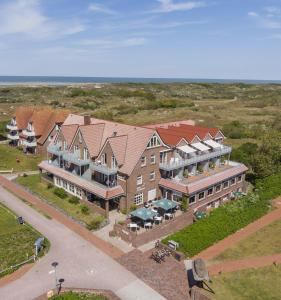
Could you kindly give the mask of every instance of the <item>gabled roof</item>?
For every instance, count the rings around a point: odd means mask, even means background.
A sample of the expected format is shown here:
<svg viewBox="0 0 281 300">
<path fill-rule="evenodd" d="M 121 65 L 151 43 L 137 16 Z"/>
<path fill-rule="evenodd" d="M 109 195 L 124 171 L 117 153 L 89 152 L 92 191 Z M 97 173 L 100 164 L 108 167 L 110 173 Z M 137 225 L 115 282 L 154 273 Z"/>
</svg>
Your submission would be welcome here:
<svg viewBox="0 0 281 300">
<path fill-rule="evenodd" d="M 80 125 L 74 124 L 70 125 L 65 125 L 61 126 L 61 132 L 64 138 L 67 143 L 68 147 L 71 144 L 74 137 L 79 126 Z"/>
<path fill-rule="evenodd" d="M 127 135 L 123 135 L 123 136 L 112 137 L 108 139 L 108 143 L 110 144 L 111 148 L 119 166 L 123 165 L 124 164 L 127 145 L 127 141 L 128 137 Z"/>
<path fill-rule="evenodd" d="M 18 129 L 21 130 L 25 129 L 26 128 L 31 117 L 34 111 L 34 107 L 26 107 L 22 106 L 17 108 L 14 115 L 16 119 Z"/>
</svg>

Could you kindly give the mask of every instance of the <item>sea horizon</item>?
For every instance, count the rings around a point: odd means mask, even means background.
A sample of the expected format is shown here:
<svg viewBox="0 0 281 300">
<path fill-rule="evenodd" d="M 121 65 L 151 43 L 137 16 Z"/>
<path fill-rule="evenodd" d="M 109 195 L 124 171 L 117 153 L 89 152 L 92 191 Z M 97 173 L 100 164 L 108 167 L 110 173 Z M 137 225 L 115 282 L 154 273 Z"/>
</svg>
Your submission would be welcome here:
<svg viewBox="0 0 281 300">
<path fill-rule="evenodd" d="M 177 78 L 135 77 L 93 77 L 71 76 L 0 76 L 0 85 L 42 85 L 56 85 L 95 84 L 118 83 L 184 83 L 226 83 L 224 84 L 231 83 L 258 84 L 281 84 L 281 80 L 266 80 L 244 79 L 219 79 L 197 78 Z"/>
</svg>

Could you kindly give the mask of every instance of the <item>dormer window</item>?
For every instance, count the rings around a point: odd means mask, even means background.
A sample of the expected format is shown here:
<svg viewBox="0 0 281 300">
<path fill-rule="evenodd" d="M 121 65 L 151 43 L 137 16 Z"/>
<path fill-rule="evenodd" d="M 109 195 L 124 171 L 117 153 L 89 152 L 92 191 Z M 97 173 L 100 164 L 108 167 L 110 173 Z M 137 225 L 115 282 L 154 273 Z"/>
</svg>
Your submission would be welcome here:
<svg viewBox="0 0 281 300">
<path fill-rule="evenodd" d="M 82 143 L 82 136 L 80 131 L 78 135 L 79 143 Z"/>
<path fill-rule="evenodd" d="M 101 156 L 101 163 L 104 165 L 108 164 L 107 163 L 107 157 L 106 153 L 103 153 Z"/>
<path fill-rule="evenodd" d="M 65 141 L 64 140 L 63 145 L 64 150 L 67 150 L 67 142 Z"/>
<path fill-rule="evenodd" d="M 117 168 L 117 161 L 114 155 L 112 156 L 111 167 L 114 168 L 112 169 Z"/>
<path fill-rule="evenodd" d="M 155 135 L 154 135 L 149 142 L 147 146 L 147 148 L 152 148 L 157 147 L 161 145 L 159 138 Z"/>
</svg>

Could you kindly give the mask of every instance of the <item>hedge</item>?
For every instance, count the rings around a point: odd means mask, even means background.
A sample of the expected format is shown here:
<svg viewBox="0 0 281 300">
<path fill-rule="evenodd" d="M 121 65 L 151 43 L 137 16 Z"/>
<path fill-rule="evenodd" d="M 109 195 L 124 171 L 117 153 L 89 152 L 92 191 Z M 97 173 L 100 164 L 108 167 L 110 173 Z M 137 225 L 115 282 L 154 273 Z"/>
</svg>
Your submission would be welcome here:
<svg viewBox="0 0 281 300">
<path fill-rule="evenodd" d="M 267 213 L 270 207 L 269 201 L 281 195 L 281 173 L 277 173 L 262 180 L 257 180 L 255 191 L 248 195 L 235 201 L 228 203 L 212 211 L 208 217 L 197 222 L 183 229 L 178 232 L 167 237 L 167 238 L 162 241 L 167 244 L 168 240 L 173 240 L 179 243 L 179 251 L 183 252 L 188 257 L 193 256 L 199 253 L 203 250 L 223 239 L 229 235 L 237 231 Z"/>
</svg>

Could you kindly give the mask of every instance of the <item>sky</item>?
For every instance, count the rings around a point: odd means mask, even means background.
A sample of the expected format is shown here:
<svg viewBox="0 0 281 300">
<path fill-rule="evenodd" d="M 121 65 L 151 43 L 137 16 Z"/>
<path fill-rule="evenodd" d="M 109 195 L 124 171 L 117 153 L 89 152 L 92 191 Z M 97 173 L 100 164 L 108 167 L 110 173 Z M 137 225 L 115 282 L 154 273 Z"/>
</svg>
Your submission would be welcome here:
<svg viewBox="0 0 281 300">
<path fill-rule="evenodd" d="M 37 76 L 151 77 L 182 78 L 255 79 L 281 80 L 281 0 L 134 0 L 0 0 L 0 75 Z"/>
</svg>

